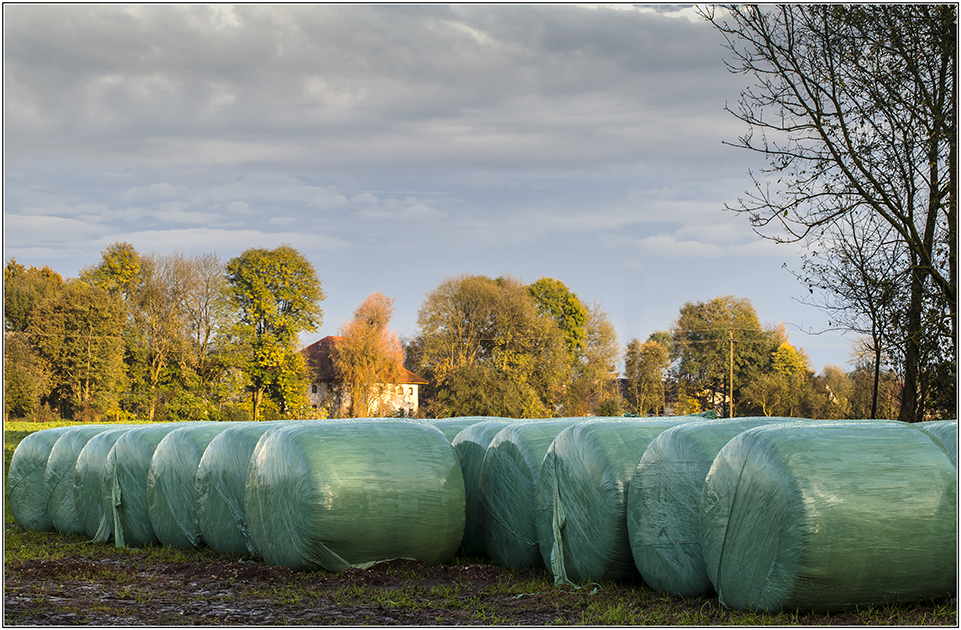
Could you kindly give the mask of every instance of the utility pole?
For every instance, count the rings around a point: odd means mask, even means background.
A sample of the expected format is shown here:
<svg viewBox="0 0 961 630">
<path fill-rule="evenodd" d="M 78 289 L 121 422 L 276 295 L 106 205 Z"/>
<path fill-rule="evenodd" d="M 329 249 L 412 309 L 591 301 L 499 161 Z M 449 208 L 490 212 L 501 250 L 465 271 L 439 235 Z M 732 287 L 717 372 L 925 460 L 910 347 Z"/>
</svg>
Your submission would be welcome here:
<svg viewBox="0 0 961 630">
<path fill-rule="evenodd" d="M 729 363 L 729 418 L 733 418 L 733 352 L 734 348 L 733 337 L 733 330 L 729 329 L 730 348 Z"/>
</svg>

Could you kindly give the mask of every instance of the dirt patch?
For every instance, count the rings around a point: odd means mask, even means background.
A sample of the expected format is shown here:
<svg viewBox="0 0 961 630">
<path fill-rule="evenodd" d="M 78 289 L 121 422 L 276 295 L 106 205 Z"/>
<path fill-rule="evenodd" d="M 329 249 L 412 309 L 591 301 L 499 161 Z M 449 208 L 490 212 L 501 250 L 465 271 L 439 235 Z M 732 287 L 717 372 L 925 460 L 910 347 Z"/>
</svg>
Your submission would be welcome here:
<svg viewBox="0 0 961 630">
<path fill-rule="evenodd" d="M 4 624 L 56 626 L 88 624 L 102 626 L 185 625 L 446 625 L 543 625 L 610 624 L 697 625 L 750 623 L 720 606 L 716 598 L 673 598 L 650 591 L 641 581 L 584 588 L 556 587 L 545 568 L 515 570 L 475 562 L 432 567 L 421 562 L 401 560 L 335 573 L 320 571 L 299 573 L 257 561 L 228 559 L 211 553 L 190 561 L 164 561 L 140 551 L 119 552 L 102 545 L 85 557 L 80 553 L 55 560 L 31 560 L 4 567 Z M 849 611 L 835 615 L 809 614 L 767 623 L 860 625 L 872 621 Z M 895 624 L 925 624 L 925 608 L 911 608 L 912 618 L 890 620 Z M 956 604 L 950 623 L 956 625 Z"/>
</svg>

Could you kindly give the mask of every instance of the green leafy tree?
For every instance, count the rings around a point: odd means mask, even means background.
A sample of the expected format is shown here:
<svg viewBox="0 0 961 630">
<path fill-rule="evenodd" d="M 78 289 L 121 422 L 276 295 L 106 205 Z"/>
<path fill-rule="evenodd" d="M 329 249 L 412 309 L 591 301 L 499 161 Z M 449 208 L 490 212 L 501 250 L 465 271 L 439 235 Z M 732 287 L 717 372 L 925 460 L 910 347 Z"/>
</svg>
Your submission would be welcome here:
<svg viewBox="0 0 961 630">
<path fill-rule="evenodd" d="M 592 415 L 622 415 L 623 401 L 618 390 L 617 371 L 616 367 L 619 357 L 619 352 L 617 336 L 608 314 L 597 303 L 593 303 L 587 310 L 584 339 L 576 355 L 571 382 L 566 399 L 564 414 L 571 416 Z"/>
<path fill-rule="evenodd" d="M 565 334 L 565 343 L 572 356 L 572 361 L 576 361 L 587 339 L 588 332 L 587 327 L 589 316 L 588 310 L 576 295 L 562 282 L 553 278 L 543 277 L 527 288 L 536 303 L 538 313 L 553 319 Z"/>
<path fill-rule="evenodd" d="M 62 277 L 47 266 L 40 268 L 32 267 L 26 268 L 11 257 L 4 269 L 4 327 L 6 331 L 23 332 L 27 330 L 30 315 L 38 302 L 60 290 L 63 285 Z"/>
<path fill-rule="evenodd" d="M 102 288 L 111 295 L 126 301 L 139 284 L 140 280 L 140 274 L 141 256 L 131 243 L 118 243 L 110 244 L 101 254 L 101 262 L 97 265 L 81 270 L 80 279 L 92 285 Z"/>
<path fill-rule="evenodd" d="M 705 302 L 687 302 L 681 307 L 679 316 L 670 329 L 675 361 L 675 377 L 682 382 L 687 396 L 696 400 L 698 409 L 727 413 L 731 364 L 731 343 L 733 339 L 734 405 L 736 411 L 741 404 L 740 390 L 761 375 L 772 370 L 772 355 L 783 339 L 783 332 L 776 329 L 764 329 L 750 299 L 731 296 L 720 296 Z"/>
<path fill-rule="evenodd" d="M 4 339 L 4 363 L 3 367 L 4 389 L 4 419 L 35 417 L 41 406 L 41 402 L 48 392 L 47 376 L 25 332 L 7 332 Z"/>
<path fill-rule="evenodd" d="M 418 333 L 408 350 L 413 369 L 431 382 L 425 393 L 429 413 L 436 416 L 491 415 L 514 417 L 550 417 L 563 401 L 564 389 L 570 380 L 570 365 L 562 331 L 553 320 L 539 315 L 534 300 L 523 284 L 512 278 L 491 279 L 484 276 L 463 275 L 445 280 L 426 297 L 418 313 Z"/>
<path fill-rule="evenodd" d="M 249 379 L 252 398 L 252 418 L 260 419 L 261 404 L 266 393 L 276 407 L 277 413 L 285 417 L 306 407 L 306 364 L 294 346 L 300 332 L 314 331 L 321 323 L 323 314 L 319 303 L 325 296 L 313 265 L 296 250 L 287 244 L 272 250 L 254 248 L 229 261 L 227 267 L 227 280 L 231 290 L 232 301 L 238 320 L 233 335 L 246 347 L 243 368 Z"/>
<path fill-rule="evenodd" d="M 344 389 L 341 396 L 349 400 L 349 413 L 351 417 L 366 417 L 372 415 L 392 415 L 395 410 L 383 402 L 389 387 L 398 382 L 403 364 L 403 349 L 397 335 L 387 328 L 393 313 L 393 300 L 378 293 L 373 293 L 356 309 L 353 319 L 343 325 L 339 331 L 339 338 L 335 344 L 332 360 L 335 372 Z"/>
<path fill-rule="evenodd" d="M 61 291 L 41 301 L 33 311 L 28 328 L 30 340 L 50 379 L 52 401 L 66 417 L 78 420 L 90 420 L 102 414 L 118 416 L 119 412 L 119 395 L 123 382 L 123 311 L 118 301 L 103 290 L 80 281 L 72 281 L 65 284 Z"/>
<path fill-rule="evenodd" d="M 641 415 L 659 415 L 664 413 L 665 401 L 665 390 L 664 375 L 670 364 L 669 348 L 663 343 L 655 340 L 653 333 L 643 344 L 637 339 L 632 339 L 628 344 L 625 354 L 625 373 L 627 400 L 629 408 L 632 412 Z"/>
</svg>

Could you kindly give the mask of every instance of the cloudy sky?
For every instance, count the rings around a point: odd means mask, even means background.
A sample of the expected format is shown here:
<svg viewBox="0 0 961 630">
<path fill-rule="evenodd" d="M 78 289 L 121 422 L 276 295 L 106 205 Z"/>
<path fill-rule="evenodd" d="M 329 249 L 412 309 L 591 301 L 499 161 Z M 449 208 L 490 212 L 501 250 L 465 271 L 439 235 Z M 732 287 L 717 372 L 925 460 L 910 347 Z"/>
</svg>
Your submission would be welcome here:
<svg viewBox="0 0 961 630">
<path fill-rule="evenodd" d="M 112 242 L 129 241 L 141 252 L 217 253 L 225 262 L 250 247 L 294 246 L 314 264 L 327 294 L 323 327 L 303 341 L 334 333 L 368 294 L 378 291 L 395 299 L 394 329 L 404 337 L 416 333 L 416 314 L 426 294 L 446 278 L 459 274 L 512 275 L 530 283 L 545 275 L 562 280 L 586 303 L 596 302 L 609 313 L 622 344 L 669 327 L 683 304 L 728 294 L 751 299 L 765 324 L 785 323 L 792 342 L 810 355 L 814 369 L 849 361 L 851 339 L 837 334 L 810 335 L 827 327 L 827 316 L 798 300 L 808 293 L 782 266 L 799 269 L 800 250 L 759 239 L 745 219 L 722 209 L 751 184 L 746 171 L 762 165 L 755 156 L 723 144 L 746 131 L 723 107 L 736 101 L 748 78 L 726 72 L 720 36 L 691 10 L 673 6 L 475 5 L 240 5 L 4 5 L 4 260 L 49 267 L 74 278 Z"/>
</svg>

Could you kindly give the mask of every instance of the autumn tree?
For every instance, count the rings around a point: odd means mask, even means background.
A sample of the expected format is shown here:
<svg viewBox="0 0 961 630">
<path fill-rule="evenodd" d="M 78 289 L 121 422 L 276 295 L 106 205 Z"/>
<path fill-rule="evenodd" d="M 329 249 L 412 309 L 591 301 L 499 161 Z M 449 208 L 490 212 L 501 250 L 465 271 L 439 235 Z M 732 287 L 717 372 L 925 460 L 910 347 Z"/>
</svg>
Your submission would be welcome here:
<svg viewBox="0 0 961 630">
<path fill-rule="evenodd" d="M 731 296 L 720 296 L 705 302 L 687 302 L 681 307 L 679 316 L 670 329 L 674 363 L 674 374 L 684 395 L 697 401 L 689 408 L 699 410 L 716 410 L 726 415 L 730 393 L 730 377 L 732 357 L 734 387 L 733 405 L 736 410 L 741 403 L 740 390 L 761 374 L 771 369 L 773 354 L 783 339 L 783 331 L 763 327 L 750 300 Z"/>
<path fill-rule="evenodd" d="M 4 418 L 35 418 L 48 391 L 47 374 L 35 352 L 27 334 L 23 332 L 6 332 L 4 338 L 3 357 L 4 403 Z"/>
<path fill-rule="evenodd" d="M 756 404 L 765 416 L 804 417 L 811 415 L 810 411 L 812 407 L 809 398 L 815 385 L 806 355 L 801 351 L 796 350 L 790 343 L 784 340 L 772 354 L 771 369 L 755 376 L 742 390 L 745 401 Z"/>
<path fill-rule="evenodd" d="M 641 415 L 660 415 L 664 413 L 665 403 L 665 386 L 664 379 L 665 373 L 671 362 L 668 347 L 652 335 L 642 344 L 636 337 L 628 343 L 625 353 L 625 373 L 627 402 L 631 412 Z"/>
<path fill-rule="evenodd" d="M 594 415 L 599 416 L 622 415 L 623 400 L 618 390 L 617 365 L 620 355 L 616 332 L 608 314 L 596 302 L 586 309 L 587 316 L 584 327 L 584 339 L 574 357 L 572 376 L 565 403 L 564 414 L 571 416 Z"/>
<path fill-rule="evenodd" d="M 887 4 L 848 4 L 729 5 L 722 11 L 707 9 L 703 13 L 725 37 L 733 57 L 730 70 L 750 76 L 755 84 L 742 92 L 737 110 L 728 110 L 749 127 L 736 145 L 766 156 L 770 166 L 755 176 L 753 189 L 729 209 L 746 214 L 759 233 L 778 242 L 804 242 L 812 254 L 831 255 L 819 245 L 827 240 L 845 238 L 845 229 L 889 225 L 893 236 L 884 243 L 897 254 L 898 275 L 905 278 L 900 366 L 903 382 L 899 418 L 910 422 L 926 418 L 931 401 L 949 400 L 943 414 L 956 417 L 957 315 L 957 5 Z M 853 215 L 871 220 L 842 221 Z M 946 361 L 931 356 L 945 351 Z"/>
<path fill-rule="evenodd" d="M 588 310 L 577 296 L 562 282 L 553 278 L 543 277 L 534 283 L 528 286 L 528 291 L 534 299 L 539 314 L 553 319 L 564 333 L 566 345 L 572 356 L 572 361 L 576 362 L 588 335 L 587 325 L 589 317 Z"/>
<path fill-rule="evenodd" d="M 90 420 L 102 414 L 119 415 L 119 397 L 124 377 L 123 368 L 123 310 L 117 299 L 101 289 L 78 280 L 66 283 L 61 290 L 38 303 L 31 316 L 27 331 L 31 344 L 49 377 L 51 401 L 66 417 L 78 420 Z"/>
<path fill-rule="evenodd" d="M 47 266 L 41 268 L 25 267 L 11 257 L 4 269 L 4 331 L 23 332 L 27 330 L 30 315 L 38 303 L 61 289 L 63 285 L 62 277 Z"/>
<path fill-rule="evenodd" d="M 343 388 L 340 398 L 349 400 L 349 416 L 356 417 L 393 414 L 394 409 L 384 405 L 384 398 L 390 394 L 388 387 L 398 382 L 402 371 L 404 355 L 400 341 L 396 334 L 387 328 L 393 313 L 393 300 L 379 293 L 373 293 L 355 310 L 353 319 L 342 325 L 338 333 L 339 337 L 333 350 L 332 360 L 335 373 Z"/>
<path fill-rule="evenodd" d="M 227 263 L 227 279 L 237 320 L 232 336 L 243 346 L 243 370 L 249 378 L 253 419 L 259 419 L 265 393 L 281 415 L 289 415 L 306 406 L 306 364 L 295 346 L 299 333 L 315 330 L 322 320 L 320 302 L 325 296 L 313 265 L 296 250 L 287 244 L 272 250 L 252 247 Z"/>
<path fill-rule="evenodd" d="M 550 417 L 563 400 L 564 389 L 570 379 L 570 363 L 563 333 L 553 319 L 540 316 L 535 303 L 525 285 L 510 277 L 493 279 L 483 276 L 463 275 L 444 280 L 436 289 L 427 295 L 418 313 L 418 332 L 408 348 L 412 368 L 431 382 L 426 392 L 428 412 L 438 416 L 485 415 L 516 417 Z"/>
</svg>

